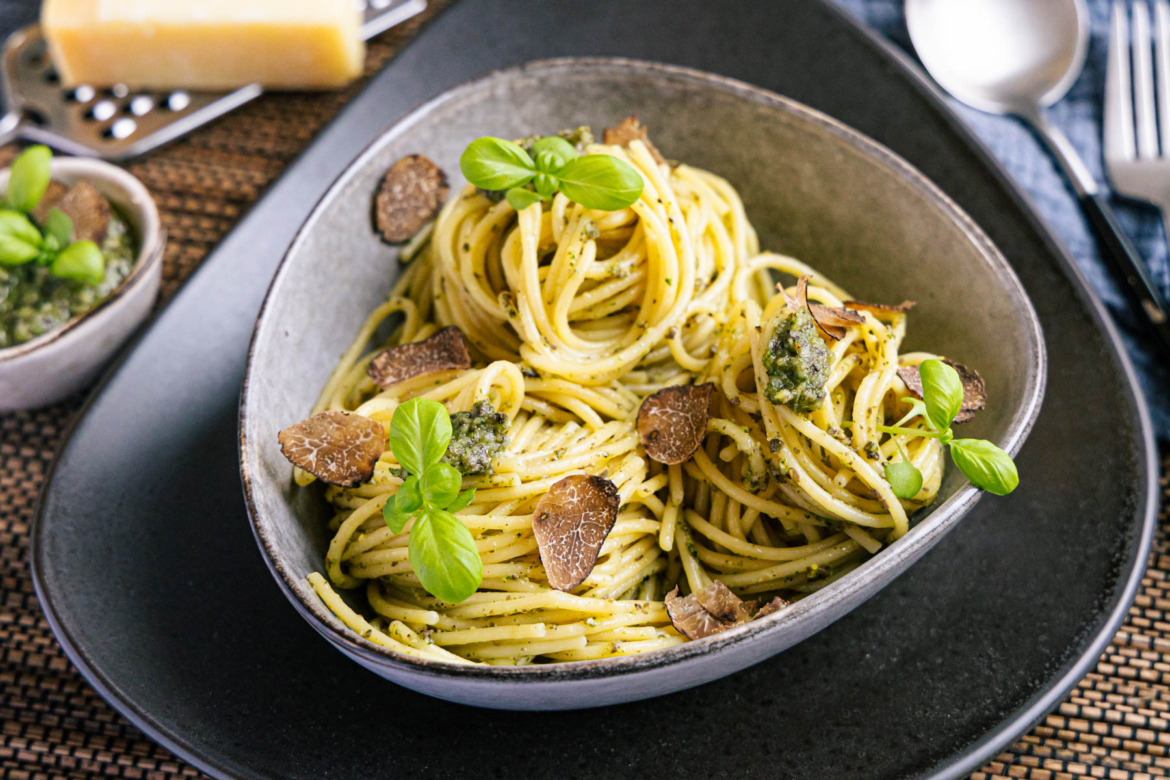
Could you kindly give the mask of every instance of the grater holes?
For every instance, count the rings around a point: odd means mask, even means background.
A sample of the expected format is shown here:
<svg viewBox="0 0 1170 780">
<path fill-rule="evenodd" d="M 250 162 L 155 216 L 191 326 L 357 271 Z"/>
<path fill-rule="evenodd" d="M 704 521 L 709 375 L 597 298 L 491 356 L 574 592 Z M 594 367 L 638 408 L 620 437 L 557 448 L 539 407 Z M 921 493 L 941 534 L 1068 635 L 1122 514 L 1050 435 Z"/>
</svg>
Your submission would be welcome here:
<svg viewBox="0 0 1170 780">
<path fill-rule="evenodd" d="M 127 118 L 123 118 L 117 120 L 101 131 L 102 138 L 109 140 L 123 140 L 133 134 L 137 128 L 137 124 L 133 119 Z"/>
<path fill-rule="evenodd" d="M 114 103 L 108 100 L 103 100 L 94 104 L 82 117 L 89 121 L 103 122 L 112 118 L 116 114 L 117 109 Z"/>
<path fill-rule="evenodd" d="M 147 95 L 137 95 L 123 106 L 123 112 L 133 116 L 143 116 L 150 112 L 154 106 L 154 99 Z"/>
<path fill-rule="evenodd" d="M 92 86 L 86 85 L 82 85 L 65 92 L 65 100 L 83 104 L 88 103 L 95 98 L 96 92 Z"/>
<path fill-rule="evenodd" d="M 177 91 L 170 94 L 166 100 L 165 104 L 168 109 L 176 112 L 184 110 L 189 106 L 191 101 L 190 96 L 186 93 L 181 91 Z"/>
<path fill-rule="evenodd" d="M 43 77 L 45 82 L 46 83 L 55 85 L 60 83 L 60 76 L 54 68 L 51 68 L 45 72 Z"/>
<path fill-rule="evenodd" d="M 44 127 L 48 125 L 48 120 L 44 112 L 35 108 L 26 106 L 22 109 L 24 119 L 28 122 L 39 127 Z"/>
<path fill-rule="evenodd" d="M 102 93 L 106 98 L 122 99 L 128 96 L 129 90 L 127 86 L 123 84 L 116 84 L 103 90 Z"/>
</svg>

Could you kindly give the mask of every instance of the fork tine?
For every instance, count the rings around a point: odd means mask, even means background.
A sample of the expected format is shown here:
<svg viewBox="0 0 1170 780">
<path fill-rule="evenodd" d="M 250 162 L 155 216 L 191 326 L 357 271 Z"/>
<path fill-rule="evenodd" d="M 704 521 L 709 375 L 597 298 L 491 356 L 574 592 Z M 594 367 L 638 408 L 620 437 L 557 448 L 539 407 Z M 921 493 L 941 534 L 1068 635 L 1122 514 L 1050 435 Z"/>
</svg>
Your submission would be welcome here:
<svg viewBox="0 0 1170 780">
<path fill-rule="evenodd" d="M 1157 0 L 1155 7 L 1155 33 L 1156 81 L 1161 146 L 1164 155 L 1170 156 L 1170 0 Z"/>
<path fill-rule="evenodd" d="M 1133 160 L 1136 155 L 1135 150 L 1130 81 L 1129 30 L 1126 8 L 1123 0 L 1114 0 L 1111 12 L 1111 27 L 1107 66 L 1104 129 L 1105 155 L 1107 160 Z"/>
<path fill-rule="evenodd" d="M 1142 158 L 1156 158 L 1158 154 L 1150 23 L 1149 8 L 1145 0 L 1136 0 L 1133 6 L 1132 15 L 1133 27 L 1132 44 L 1134 95 L 1138 155 Z"/>
</svg>

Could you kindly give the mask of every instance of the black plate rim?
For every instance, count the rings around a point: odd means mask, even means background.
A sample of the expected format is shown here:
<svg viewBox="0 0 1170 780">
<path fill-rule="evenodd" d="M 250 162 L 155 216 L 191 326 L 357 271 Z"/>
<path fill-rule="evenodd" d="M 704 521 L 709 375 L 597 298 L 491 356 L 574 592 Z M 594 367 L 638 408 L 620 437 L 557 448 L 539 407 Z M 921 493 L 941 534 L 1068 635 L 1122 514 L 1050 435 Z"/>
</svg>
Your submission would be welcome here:
<svg viewBox="0 0 1170 780">
<path fill-rule="evenodd" d="M 1130 391 L 1146 466 L 1145 515 L 1138 543 L 1136 563 L 1110 615 L 1078 658 L 1067 665 L 1066 671 L 1020 713 L 921 776 L 933 780 L 957 780 L 979 769 L 1019 735 L 1027 731 L 1058 705 L 1067 693 L 1091 670 L 1120 627 L 1137 594 L 1146 569 L 1156 527 L 1159 501 L 1157 451 L 1150 414 L 1130 359 L 1118 331 L 1083 273 L 1039 216 L 1029 197 L 1021 190 L 983 142 L 969 130 L 948 103 L 948 98 L 909 56 L 829 0 L 815 1 L 837 17 L 866 45 L 878 50 L 894 61 L 909 84 L 928 98 L 953 133 L 961 138 L 1012 199 L 1015 210 L 1022 213 L 1075 284 L 1074 291 L 1086 305 L 1117 357 Z M 202 752 L 180 733 L 166 730 L 98 670 L 61 622 L 46 595 L 42 572 L 44 546 L 38 541 L 45 525 L 44 498 L 53 482 L 60 458 L 85 416 L 135 348 L 170 304 L 185 292 L 181 289 L 167 305 L 154 312 L 131 342 L 104 373 L 65 432 L 44 478 L 29 532 L 29 564 L 35 592 L 46 619 L 70 661 L 105 701 L 146 735 L 203 772 L 217 778 L 264 778 L 250 769 Z M 413 46 L 433 20 L 429 20 L 398 54 Z M 246 213 L 221 242 L 221 246 L 246 222 Z M 303 152 L 279 178 L 284 179 L 295 167 Z M 325 129 L 337 123 L 340 114 Z"/>
</svg>

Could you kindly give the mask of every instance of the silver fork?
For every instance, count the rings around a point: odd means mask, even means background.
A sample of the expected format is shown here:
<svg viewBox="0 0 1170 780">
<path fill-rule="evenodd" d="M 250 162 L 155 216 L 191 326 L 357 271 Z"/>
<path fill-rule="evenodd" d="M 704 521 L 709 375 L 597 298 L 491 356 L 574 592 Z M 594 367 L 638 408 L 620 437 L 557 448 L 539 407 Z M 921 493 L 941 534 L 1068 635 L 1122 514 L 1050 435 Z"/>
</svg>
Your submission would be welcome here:
<svg viewBox="0 0 1170 780">
<path fill-rule="evenodd" d="M 1125 1 L 1114 0 L 1111 11 L 1111 29 L 1107 64 L 1104 127 L 1104 157 L 1109 177 L 1117 194 L 1151 203 L 1161 208 L 1164 224 L 1170 237 L 1170 1 L 1155 0 L 1154 25 L 1147 0 L 1134 0 L 1132 8 L 1132 37 Z M 1090 209 L 1089 217 L 1113 234 L 1105 254 L 1115 265 L 1127 282 L 1127 292 L 1145 311 L 1164 345 L 1170 344 L 1170 318 L 1144 264 L 1113 219 L 1111 211 L 1102 204 L 1095 214 Z"/>
</svg>

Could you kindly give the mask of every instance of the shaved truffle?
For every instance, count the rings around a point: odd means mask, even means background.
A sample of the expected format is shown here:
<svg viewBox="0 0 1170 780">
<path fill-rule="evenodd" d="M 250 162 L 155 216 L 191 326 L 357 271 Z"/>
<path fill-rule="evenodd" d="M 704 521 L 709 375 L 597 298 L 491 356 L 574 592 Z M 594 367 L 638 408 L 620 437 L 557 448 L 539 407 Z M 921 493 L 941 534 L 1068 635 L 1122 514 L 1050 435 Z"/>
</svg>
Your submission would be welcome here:
<svg viewBox="0 0 1170 780">
<path fill-rule="evenodd" d="M 791 297 L 780 283 L 776 286 L 784 296 L 786 302 L 793 308 L 806 308 L 819 330 L 834 340 L 839 340 L 844 337 L 847 328 L 853 325 L 864 323 L 864 317 L 846 308 L 829 307 L 809 302 L 807 294 L 808 275 L 803 275 L 798 279 L 796 295 Z"/>
<path fill-rule="evenodd" d="M 341 411 L 324 411 L 281 431 L 278 436 L 283 454 L 289 461 L 327 483 L 344 487 L 353 487 L 367 481 L 372 477 L 375 465 L 385 449 L 385 432 L 381 423 L 360 415 Z"/>
<path fill-rule="evenodd" d="M 916 306 L 916 301 L 906 300 L 901 303 L 896 305 L 878 304 L 870 303 L 854 300 L 849 300 L 844 302 L 843 306 L 848 309 L 864 311 L 868 311 L 879 318 L 893 314 L 904 314 Z"/>
<path fill-rule="evenodd" d="M 401 242 L 411 238 L 432 218 L 437 214 L 448 194 L 449 188 L 447 176 L 437 165 L 423 155 L 413 154 L 398 160 L 387 171 L 375 199 L 374 214 L 376 228 L 387 242 Z"/>
<path fill-rule="evenodd" d="M 749 620 L 752 616 L 748 608 L 753 605 L 745 603 L 719 580 L 714 580 L 708 585 L 693 594 L 701 607 L 713 616 L 723 621 L 738 622 Z"/>
<path fill-rule="evenodd" d="M 986 387 L 984 381 L 977 371 L 947 358 L 942 358 L 942 361 L 956 370 L 963 385 L 963 399 L 960 411 L 953 422 L 959 424 L 967 422 L 974 418 L 976 412 L 983 409 L 986 403 Z M 923 387 L 918 366 L 899 366 L 897 373 L 913 396 L 918 399 L 923 399 Z"/>
<path fill-rule="evenodd" d="M 640 124 L 637 116 L 630 116 L 623 119 L 615 128 L 605 128 L 603 135 L 603 142 L 608 145 L 614 145 L 628 147 L 631 141 L 636 140 L 643 141 L 651 155 L 657 163 L 662 164 L 667 162 L 648 137 L 648 128 Z"/>
<path fill-rule="evenodd" d="M 732 592 L 720 580 L 714 580 L 703 588 L 685 597 L 680 597 L 677 585 L 665 598 L 665 605 L 673 627 L 689 639 L 700 639 L 768 615 L 788 606 L 788 602 L 778 597 L 762 607 L 756 601 L 744 602 Z"/>
<path fill-rule="evenodd" d="M 650 458 L 663 464 L 678 464 L 690 459 L 701 445 L 705 436 L 710 409 L 712 384 L 666 387 L 643 400 L 637 416 L 637 428 L 641 442 Z"/>
<path fill-rule="evenodd" d="M 44 225 L 52 208 L 58 207 L 61 200 L 69 189 L 67 185 L 55 180 L 50 180 L 45 192 L 35 207 L 29 212 L 29 216 L 39 225 Z"/>
<path fill-rule="evenodd" d="M 699 639 L 716 634 L 733 627 L 734 623 L 721 620 L 707 611 L 699 602 L 694 593 L 684 597 L 679 596 L 679 590 L 677 586 L 665 597 L 666 610 L 673 626 L 688 639 Z"/>
<path fill-rule="evenodd" d="M 417 376 L 451 370 L 464 370 L 470 367 L 471 359 L 461 330 L 455 326 L 445 326 L 423 341 L 404 344 L 388 348 L 374 356 L 367 368 L 367 373 L 379 387 L 384 389 Z"/>
<path fill-rule="evenodd" d="M 83 181 L 68 187 L 56 181 L 52 181 L 38 205 L 30 214 L 37 223 L 43 226 L 53 208 L 58 208 L 72 219 L 74 230 L 72 238 L 75 241 L 88 240 L 100 244 L 104 241 L 112 214 L 112 208 L 109 202 L 93 184 Z"/>
<path fill-rule="evenodd" d="M 616 485 L 606 478 L 593 475 L 572 475 L 555 482 L 536 505 L 532 518 L 532 527 L 550 587 L 562 591 L 569 591 L 581 584 L 590 574 L 597 560 L 601 547 L 616 521 L 619 505 L 619 497 Z"/>
</svg>

